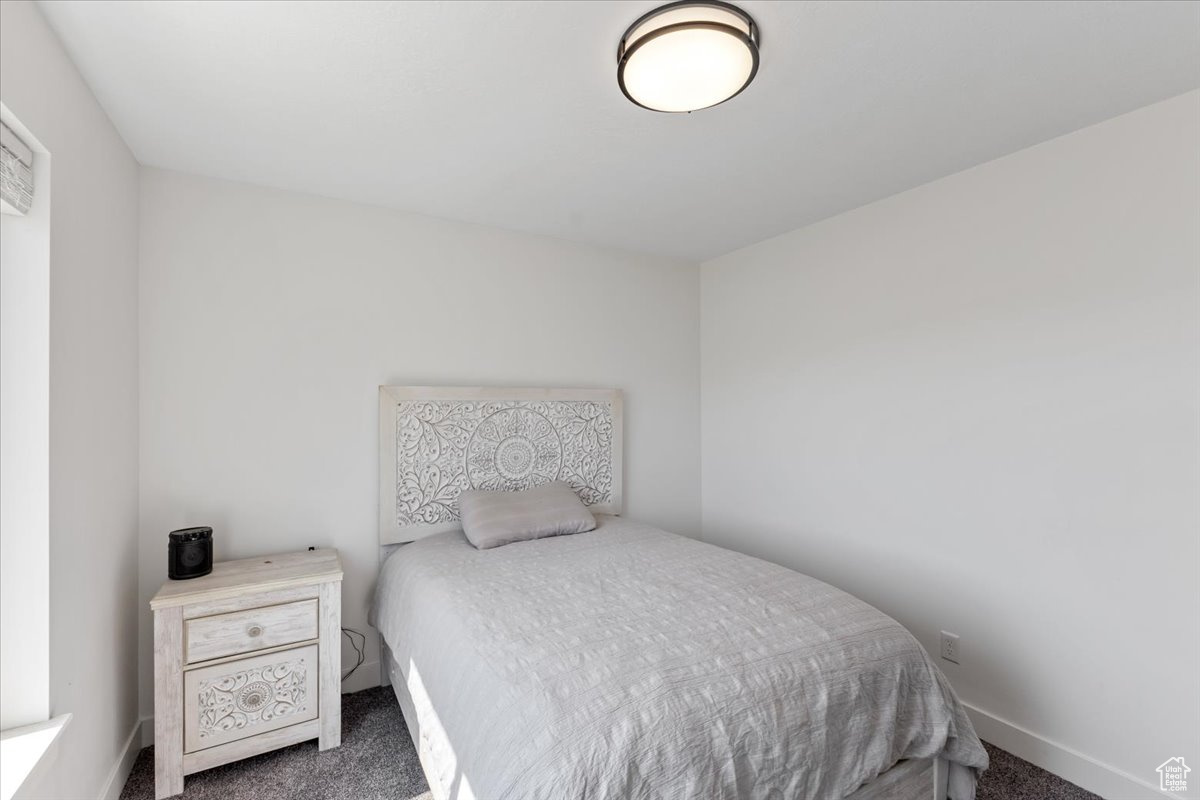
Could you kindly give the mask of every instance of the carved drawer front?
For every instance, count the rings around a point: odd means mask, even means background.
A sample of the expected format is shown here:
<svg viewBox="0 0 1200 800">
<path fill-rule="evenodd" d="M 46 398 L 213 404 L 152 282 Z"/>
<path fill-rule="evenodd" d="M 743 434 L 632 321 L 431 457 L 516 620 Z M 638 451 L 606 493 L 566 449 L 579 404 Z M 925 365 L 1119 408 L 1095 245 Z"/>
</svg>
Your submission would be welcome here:
<svg viewBox="0 0 1200 800">
<path fill-rule="evenodd" d="M 317 599 L 296 602 L 186 620 L 186 662 L 193 663 L 318 638 Z"/>
<path fill-rule="evenodd" d="M 191 670 L 184 675 L 184 752 L 191 752 L 245 738 L 316 718 L 318 714 L 318 645 L 302 647 Z"/>
</svg>

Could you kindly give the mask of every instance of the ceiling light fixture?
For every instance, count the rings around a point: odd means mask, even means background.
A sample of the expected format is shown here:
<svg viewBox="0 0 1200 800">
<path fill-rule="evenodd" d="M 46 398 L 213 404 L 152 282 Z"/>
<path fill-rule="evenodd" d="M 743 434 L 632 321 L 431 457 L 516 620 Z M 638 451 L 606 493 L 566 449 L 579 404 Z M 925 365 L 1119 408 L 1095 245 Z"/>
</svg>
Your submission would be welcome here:
<svg viewBox="0 0 1200 800">
<path fill-rule="evenodd" d="M 753 19 L 741 9 L 726 2 L 682 0 L 651 11 L 633 23 L 621 39 L 618 51 L 618 82 L 626 98 L 641 107 L 662 112 L 689 112 L 715 106 L 732 98 L 745 89 L 755 77 L 759 63 L 759 31 Z"/>
</svg>

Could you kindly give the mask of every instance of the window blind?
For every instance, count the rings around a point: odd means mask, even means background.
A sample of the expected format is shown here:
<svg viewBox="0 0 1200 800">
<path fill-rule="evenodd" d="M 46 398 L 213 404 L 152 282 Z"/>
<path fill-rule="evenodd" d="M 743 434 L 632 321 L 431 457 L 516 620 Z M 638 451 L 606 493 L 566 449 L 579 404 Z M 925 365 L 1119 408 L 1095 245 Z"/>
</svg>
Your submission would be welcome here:
<svg viewBox="0 0 1200 800">
<path fill-rule="evenodd" d="M 31 149 L 7 126 L 0 122 L 0 199 L 3 210 L 8 213 L 26 214 L 31 207 L 33 192 L 33 154 Z"/>
</svg>

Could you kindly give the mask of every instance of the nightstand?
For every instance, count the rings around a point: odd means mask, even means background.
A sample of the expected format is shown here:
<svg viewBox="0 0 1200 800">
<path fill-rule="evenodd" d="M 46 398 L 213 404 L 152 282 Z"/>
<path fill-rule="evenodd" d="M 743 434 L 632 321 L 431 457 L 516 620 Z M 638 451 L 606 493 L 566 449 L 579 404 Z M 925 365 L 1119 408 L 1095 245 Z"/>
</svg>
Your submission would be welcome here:
<svg viewBox="0 0 1200 800">
<path fill-rule="evenodd" d="M 343 574 L 337 550 L 325 549 L 258 558 L 214 563 L 212 573 L 200 578 L 166 582 L 150 602 L 154 614 L 155 726 L 155 794 L 159 800 L 182 792 L 185 775 L 317 737 L 321 751 L 341 745 L 340 707 L 340 586 Z"/>
</svg>

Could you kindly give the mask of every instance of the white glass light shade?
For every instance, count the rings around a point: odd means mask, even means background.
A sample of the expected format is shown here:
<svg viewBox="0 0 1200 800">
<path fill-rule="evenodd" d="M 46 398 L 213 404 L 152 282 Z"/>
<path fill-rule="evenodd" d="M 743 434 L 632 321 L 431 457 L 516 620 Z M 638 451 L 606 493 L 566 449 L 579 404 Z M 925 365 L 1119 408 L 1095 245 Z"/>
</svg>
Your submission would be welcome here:
<svg viewBox="0 0 1200 800">
<path fill-rule="evenodd" d="M 734 6 L 716 2 L 681 2 L 662 7 L 635 22 L 623 38 L 618 52 L 618 81 L 624 94 L 636 104 L 652 110 L 668 112 L 689 112 L 717 105 L 740 93 L 753 80 L 758 64 L 757 29 L 749 16 Z"/>
</svg>

